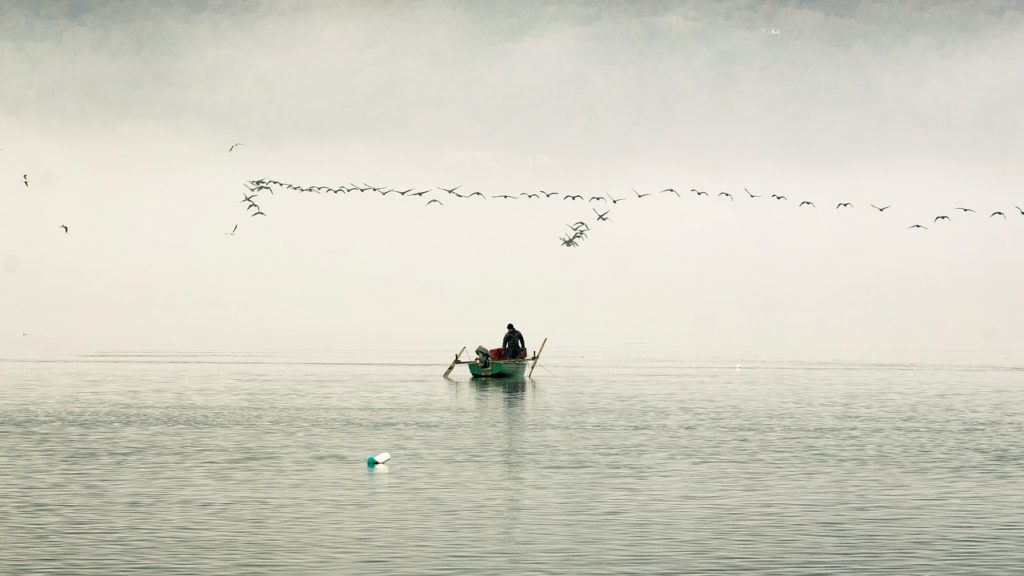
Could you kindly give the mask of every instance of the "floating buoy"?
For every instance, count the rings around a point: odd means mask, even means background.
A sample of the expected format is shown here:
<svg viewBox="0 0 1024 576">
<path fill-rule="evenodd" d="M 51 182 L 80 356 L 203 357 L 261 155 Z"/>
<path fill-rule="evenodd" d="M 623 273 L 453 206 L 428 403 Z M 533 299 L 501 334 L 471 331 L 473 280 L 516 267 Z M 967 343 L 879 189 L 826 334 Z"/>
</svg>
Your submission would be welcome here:
<svg viewBox="0 0 1024 576">
<path fill-rule="evenodd" d="M 390 460 L 391 456 L 388 452 L 383 452 L 375 456 L 369 456 L 367 459 L 367 465 L 372 467 L 378 464 L 382 464 Z"/>
</svg>

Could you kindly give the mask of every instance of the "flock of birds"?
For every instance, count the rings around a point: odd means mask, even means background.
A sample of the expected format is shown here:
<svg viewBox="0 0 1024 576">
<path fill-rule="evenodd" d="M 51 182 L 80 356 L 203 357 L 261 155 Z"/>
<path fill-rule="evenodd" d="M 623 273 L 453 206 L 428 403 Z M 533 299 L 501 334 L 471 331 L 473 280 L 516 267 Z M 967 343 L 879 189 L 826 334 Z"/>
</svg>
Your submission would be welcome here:
<svg viewBox="0 0 1024 576">
<path fill-rule="evenodd" d="M 422 199 L 429 193 L 446 194 L 442 198 L 449 201 L 462 199 L 529 200 L 556 200 L 591 204 L 596 202 L 603 210 L 591 206 L 594 222 L 606 222 L 610 220 L 611 207 L 628 200 L 639 201 L 654 195 L 670 194 L 682 198 L 680 191 L 674 188 L 665 188 L 658 191 L 642 193 L 632 189 L 635 200 L 627 195 L 619 199 L 609 194 L 585 197 L 580 194 L 564 194 L 552 191 L 523 192 L 516 195 L 504 194 L 487 195 L 480 191 L 467 192 L 459 185 L 448 188 L 442 187 L 419 189 L 414 188 L 398 189 L 393 187 L 351 183 L 337 186 L 302 186 L 271 179 L 256 179 L 244 183 L 247 192 L 243 192 L 240 204 L 244 204 L 244 212 L 250 217 L 267 216 L 255 199 L 263 192 L 273 195 L 275 189 L 306 193 L 324 194 L 375 193 L 383 197 L 393 194 L 399 197 Z M 590 224 L 582 219 L 567 225 L 570 231 L 558 237 L 563 247 L 578 247 L 591 231 Z M 744 192 L 749 200 L 768 198 L 776 202 L 787 202 L 789 198 L 780 194 L 755 194 L 745 187 Z M 424 207 L 442 207 L 446 204 L 441 198 L 427 198 Z M 928 225 L 951 220 L 950 215 L 940 214 L 933 217 Z M 958 206 L 952 209 L 964 215 L 977 212 L 972 207 Z M 855 209 L 853 202 L 840 202 L 835 205 L 835 210 Z M 712 197 L 708 191 L 692 188 L 688 192 L 698 197 Z M 732 192 L 716 192 L 715 197 L 735 201 Z M 801 200 L 796 207 L 818 208 L 814 201 Z M 1000 209 L 989 213 L 989 218 L 998 217 L 1006 219 L 1006 213 Z M 868 204 L 873 209 L 883 214 L 891 205 L 880 206 Z M 916 223 L 906 227 L 911 229 L 928 230 L 927 225 Z M 31 186 L 28 173 L 22 175 L 22 184 L 26 187 Z M 229 153 L 245 144 L 237 141 L 228 148 Z M 70 229 L 68 225 L 62 223 L 58 228 L 68 235 Z M 236 223 L 226 235 L 235 235 L 239 227 Z M 1024 217 L 1024 207 L 1014 206 L 1018 213 Z"/>
<path fill-rule="evenodd" d="M 448 201 L 477 198 L 483 200 L 492 199 L 504 201 L 527 200 L 556 200 L 589 204 L 593 213 L 593 223 L 610 221 L 611 207 L 625 201 L 641 201 L 650 196 L 667 194 L 682 198 L 680 191 L 674 188 L 665 188 L 658 191 L 641 193 L 633 188 L 635 199 L 628 196 L 617 198 L 610 194 L 585 197 L 579 194 L 563 194 L 551 191 L 523 192 L 516 195 L 503 194 L 487 195 L 479 191 L 466 192 L 460 184 L 451 188 L 440 187 L 419 189 L 415 188 L 397 189 L 392 187 L 350 183 L 336 186 L 303 186 L 271 179 L 258 179 L 244 182 L 246 190 L 240 203 L 246 204 L 245 211 L 251 217 L 266 216 L 254 199 L 261 193 L 274 194 L 275 189 L 300 193 L 331 194 L 370 193 L 384 197 L 393 194 L 399 197 L 422 199 L 429 193 L 446 194 L 441 197 Z M 566 225 L 570 231 L 558 237 L 563 247 L 578 247 L 591 231 L 591 225 L 583 219 Z M 774 202 L 789 202 L 788 197 L 780 194 L 756 194 L 744 187 L 747 200 L 767 199 Z M 444 201 L 438 198 L 428 198 L 423 207 L 444 207 Z M 833 210 L 850 210 L 856 208 L 853 202 L 838 202 Z M 734 194 L 725 191 L 716 193 L 715 197 L 735 202 Z M 708 191 L 693 188 L 688 191 L 697 197 L 712 197 Z M 817 208 L 815 202 L 801 199 L 796 208 Z M 929 224 L 952 220 L 949 215 L 941 214 L 934 217 Z M 883 206 L 869 204 L 871 208 L 882 214 L 891 207 L 890 203 Z M 953 209 L 964 214 L 975 213 L 973 208 L 958 206 Z M 1002 209 L 989 213 L 989 218 L 996 217 L 1007 218 Z M 924 224 L 916 223 L 906 228 L 928 230 Z M 1024 207 L 1014 206 L 1020 215 L 1024 217 Z M 228 235 L 234 235 L 238 228 L 237 224 Z M 602 211 L 595 208 L 592 203 L 602 206 Z"/>
</svg>

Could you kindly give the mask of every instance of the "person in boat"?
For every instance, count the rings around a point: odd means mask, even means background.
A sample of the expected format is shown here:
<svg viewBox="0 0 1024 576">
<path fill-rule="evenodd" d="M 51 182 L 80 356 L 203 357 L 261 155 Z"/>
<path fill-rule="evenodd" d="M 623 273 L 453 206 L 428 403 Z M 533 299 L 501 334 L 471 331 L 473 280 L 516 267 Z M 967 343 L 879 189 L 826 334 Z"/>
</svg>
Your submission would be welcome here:
<svg viewBox="0 0 1024 576">
<path fill-rule="evenodd" d="M 524 339 L 522 333 L 516 329 L 510 322 L 507 326 L 507 331 L 503 339 L 502 347 L 504 351 L 505 358 L 514 359 L 518 359 L 524 355 L 526 349 Z"/>
</svg>

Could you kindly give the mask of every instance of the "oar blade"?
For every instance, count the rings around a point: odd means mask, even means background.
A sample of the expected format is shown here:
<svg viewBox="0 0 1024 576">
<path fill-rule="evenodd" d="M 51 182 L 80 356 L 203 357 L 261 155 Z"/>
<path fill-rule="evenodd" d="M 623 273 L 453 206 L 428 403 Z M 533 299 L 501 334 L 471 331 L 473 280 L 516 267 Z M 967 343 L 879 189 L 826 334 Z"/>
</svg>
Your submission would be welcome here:
<svg viewBox="0 0 1024 576">
<path fill-rule="evenodd" d="M 546 343 L 547 339 L 548 338 L 544 338 L 541 346 L 534 358 L 529 372 L 527 377 L 532 377 L 532 373 L 535 368 Z"/>
<path fill-rule="evenodd" d="M 465 350 L 465 346 L 463 346 L 461 350 L 455 355 L 455 357 L 443 375 L 444 379 L 448 377 L 454 368 L 458 361 L 461 355 Z"/>
</svg>

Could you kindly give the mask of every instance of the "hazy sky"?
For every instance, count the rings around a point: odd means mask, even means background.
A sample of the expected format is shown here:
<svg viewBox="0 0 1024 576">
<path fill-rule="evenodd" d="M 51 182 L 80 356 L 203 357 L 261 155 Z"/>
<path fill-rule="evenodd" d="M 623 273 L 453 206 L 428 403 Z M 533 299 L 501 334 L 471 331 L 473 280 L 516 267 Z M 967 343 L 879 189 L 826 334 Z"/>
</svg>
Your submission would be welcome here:
<svg viewBox="0 0 1024 576">
<path fill-rule="evenodd" d="M 870 357 L 904 351 L 967 356 L 991 349 L 1008 358 L 1024 358 L 1024 215 L 1024 76 L 1024 6 L 1015 2 L 244 2 L 14 2 L 0 7 L 0 357 L 55 349 L 328 350 L 358 347 L 436 348 L 498 344 L 505 323 L 516 322 L 534 349 L 544 335 L 563 353 L 648 343 L 723 356 L 840 354 Z M 423 200 L 366 194 L 320 196 L 283 191 L 259 197 L 267 218 L 251 218 L 240 202 L 244 182 L 258 177 L 315 186 L 360 183 L 419 189 L 458 185 L 492 195 L 544 190 L 621 198 L 606 222 L 595 222 L 591 204 L 559 200 L 461 200 L 433 191 L 446 205 L 425 207 Z M 593 233 L 576 249 L 561 248 L 558 238 L 576 220 L 589 220 Z M 685 192 L 637 199 L 632 190 L 655 192 L 669 186 Z M 744 186 L 756 194 L 784 194 L 789 201 L 747 198 Z M 868 204 L 893 206 L 880 214 Z"/>
</svg>

